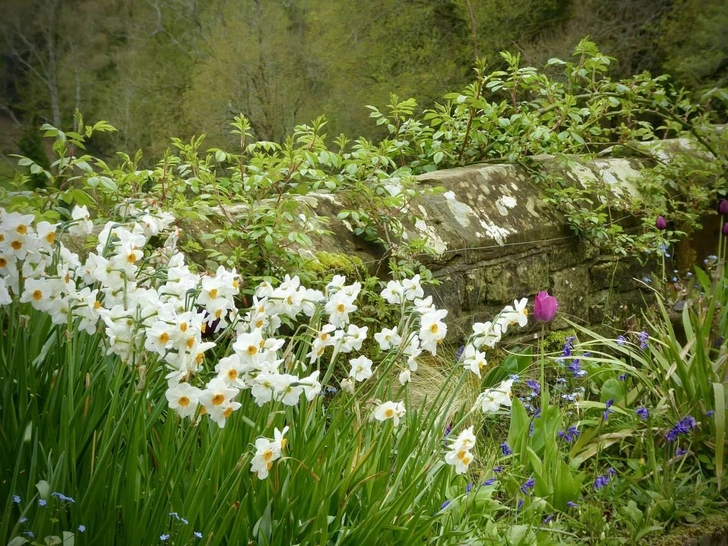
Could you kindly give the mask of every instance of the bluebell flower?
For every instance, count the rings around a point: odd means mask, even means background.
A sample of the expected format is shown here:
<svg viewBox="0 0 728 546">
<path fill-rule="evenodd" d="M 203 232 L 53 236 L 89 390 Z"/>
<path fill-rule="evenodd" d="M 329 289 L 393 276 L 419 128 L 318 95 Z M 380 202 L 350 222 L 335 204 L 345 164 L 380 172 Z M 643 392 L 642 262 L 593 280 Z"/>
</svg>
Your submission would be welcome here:
<svg viewBox="0 0 728 546">
<path fill-rule="evenodd" d="M 711 408 L 711 410 L 706 411 L 705 415 L 709 417 L 713 416 L 715 412 Z"/>
<path fill-rule="evenodd" d="M 598 490 L 605 486 L 609 483 L 609 476 L 605 474 L 606 475 L 600 475 L 595 479 L 593 487 L 594 487 L 594 490 Z"/>
<path fill-rule="evenodd" d="M 618 379 L 621 381 L 625 381 L 627 376 L 627 374 L 625 373 L 618 375 Z"/>
<path fill-rule="evenodd" d="M 614 403 L 614 399 L 609 399 L 605 404 L 605 411 L 604 411 L 602 416 L 605 423 L 608 419 L 609 414 L 613 413 L 615 411 L 611 409 L 611 407 Z"/>
<path fill-rule="evenodd" d="M 687 450 L 685 450 L 681 448 L 678 446 L 676 450 L 676 456 L 679 457 L 684 456 L 686 453 L 687 455 Z"/>
<path fill-rule="evenodd" d="M 543 523 L 546 524 L 547 524 L 553 519 L 554 515 L 555 514 L 550 514 L 544 518 Z"/>
<path fill-rule="evenodd" d="M 462 345 L 456 350 L 455 355 L 455 361 L 458 362 L 462 356 L 463 353 L 465 349 L 465 347 L 466 346 Z"/>
<path fill-rule="evenodd" d="M 473 484 L 472 482 L 466 485 L 466 493 L 468 493 L 472 490 Z"/>
<path fill-rule="evenodd" d="M 616 340 L 617 344 L 620 346 L 626 345 L 627 341 L 624 335 L 619 335 Z"/>
<path fill-rule="evenodd" d="M 503 456 L 507 456 L 512 454 L 513 453 L 509 446 L 507 442 L 503 442 L 500 446 Z"/>
<path fill-rule="evenodd" d="M 527 495 L 530 494 L 530 490 L 535 486 L 535 479 L 531 477 L 520 487 L 520 489 L 523 493 Z"/>
<path fill-rule="evenodd" d="M 490 478 L 484 481 L 482 485 L 485 486 L 489 486 L 493 485 L 496 481 L 496 478 L 494 477 L 492 478 Z"/>
<path fill-rule="evenodd" d="M 691 415 L 687 415 L 678 422 L 665 436 L 668 442 L 672 442 L 677 439 L 679 435 L 684 434 L 688 434 L 690 430 L 696 426 L 696 421 Z"/>
<path fill-rule="evenodd" d="M 571 501 L 567 501 L 566 506 L 574 508 L 578 508 L 578 504 L 574 502 Z"/>
<path fill-rule="evenodd" d="M 580 359 L 574 359 L 567 367 L 572 373 L 574 378 L 578 378 L 587 375 L 587 371 L 581 370 L 580 363 Z"/>
<path fill-rule="evenodd" d="M 18 495 L 13 495 L 12 498 L 12 502 L 15 504 L 20 504 L 21 502 L 21 497 Z"/>
<path fill-rule="evenodd" d="M 493 468 L 493 472 L 497 473 L 501 473 L 503 471 L 503 467 L 499 465 Z"/>
<path fill-rule="evenodd" d="M 535 396 L 540 393 L 540 388 L 541 388 L 539 383 L 533 380 L 528 380 L 527 383 L 528 387 L 532 389 L 532 396 Z"/>
<path fill-rule="evenodd" d="M 563 439 L 568 443 L 570 443 L 577 438 L 580 434 L 580 432 L 576 426 L 573 425 L 568 427 L 565 431 L 560 431 L 556 434 Z"/>
<path fill-rule="evenodd" d="M 649 413 L 646 407 L 643 406 L 636 409 L 635 412 L 642 420 L 646 420 L 648 418 L 649 414 Z"/>
<path fill-rule="evenodd" d="M 649 337 L 649 336 L 648 332 L 643 331 L 638 334 L 638 335 L 640 342 L 640 348 L 644 350 L 648 347 L 647 341 Z"/>
<path fill-rule="evenodd" d="M 523 499 L 519 499 L 517 505 L 517 510 L 520 510 L 522 507 L 524 503 L 524 501 Z"/>
<path fill-rule="evenodd" d="M 440 510 L 446 509 L 445 508 L 451 504 L 451 501 L 449 500 L 447 500 L 441 505 Z"/>
</svg>

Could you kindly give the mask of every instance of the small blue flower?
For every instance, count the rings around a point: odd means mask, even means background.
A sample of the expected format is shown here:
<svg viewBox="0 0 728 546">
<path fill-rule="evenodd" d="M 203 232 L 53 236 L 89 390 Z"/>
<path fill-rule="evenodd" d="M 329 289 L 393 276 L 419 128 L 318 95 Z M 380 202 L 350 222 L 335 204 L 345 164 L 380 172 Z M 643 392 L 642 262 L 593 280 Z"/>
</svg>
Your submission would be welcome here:
<svg viewBox="0 0 728 546">
<path fill-rule="evenodd" d="M 86 527 L 82 524 L 78 526 L 78 532 L 83 533 L 86 531 Z"/>
<path fill-rule="evenodd" d="M 528 495 L 535 485 L 535 479 L 531 477 L 520 487 L 520 489 L 524 494 Z"/>
<path fill-rule="evenodd" d="M 45 507 L 47 505 L 47 501 L 44 499 L 39 499 L 38 501 L 38 505 L 42 507 Z"/>
<path fill-rule="evenodd" d="M 198 531 L 196 531 L 193 533 L 194 537 L 199 539 L 203 537 L 202 533 Z"/>
<path fill-rule="evenodd" d="M 493 472 L 496 473 L 500 473 L 503 471 L 503 467 L 499 465 L 493 468 Z"/>
<path fill-rule="evenodd" d="M 20 518 L 19 521 L 20 524 L 26 523 L 28 520 L 28 518 L 23 516 L 23 517 Z"/>
<path fill-rule="evenodd" d="M 646 420 L 648 418 L 649 414 L 649 413 L 646 407 L 643 406 L 638 408 L 635 411 L 636 415 L 639 416 L 642 420 Z"/>
<path fill-rule="evenodd" d="M 523 499 L 519 499 L 517 505 L 517 510 L 520 510 L 522 507 L 524 503 L 524 501 Z"/>
<path fill-rule="evenodd" d="M 33 537 L 35 536 L 33 532 L 29 530 L 25 531 L 24 530 L 23 534 L 31 538 L 35 538 Z"/>
<path fill-rule="evenodd" d="M 59 492 L 55 492 L 51 493 L 51 496 L 55 497 L 62 501 L 71 503 L 75 503 L 74 499 L 63 494 Z"/>
<path fill-rule="evenodd" d="M 705 415 L 709 417 L 714 415 L 715 411 L 711 409 L 711 410 L 706 411 Z"/>
<path fill-rule="evenodd" d="M 550 514 L 544 518 L 543 523 L 546 524 L 550 523 L 554 516 L 554 514 Z"/>
<path fill-rule="evenodd" d="M 163 541 L 167 541 L 170 537 L 170 535 L 168 534 L 163 534 L 161 535 L 160 536 L 160 541 L 165 542 Z"/>
<path fill-rule="evenodd" d="M 627 341 L 624 335 L 619 335 L 616 340 L 617 344 L 620 346 L 624 346 L 627 342 Z"/>
<path fill-rule="evenodd" d="M 464 351 L 465 347 L 466 346 L 462 345 L 456 350 L 455 355 L 455 360 L 456 362 L 459 361 Z"/>
<path fill-rule="evenodd" d="M 540 391 L 540 384 L 537 382 L 533 380 L 529 380 L 525 383 L 527 383 L 528 387 L 532 389 L 532 396 L 536 396 Z"/>
<path fill-rule="evenodd" d="M 643 277 L 643 282 L 645 282 L 647 284 L 651 284 L 651 279 L 648 277 Z"/>
<path fill-rule="evenodd" d="M 685 450 L 681 448 L 678 445 L 678 448 L 676 450 L 676 456 L 679 457 L 684 456 L 686 453 L 687 455 L 687 450 Z"/>
<path fill-rule="evenodd" d="M 451 504 L 451 501 L 449 500 L 447 500 L 441 505 L 440 510 L 446 509 L 445 508 Z"/>
<path fill-rule="evenodd" d="M 21 502 L 21 497 L 18 495 L 13 495 L 12 498 L 12 502 L 15 504 L 20 504 Z"/>
<path fill-rule="evenodd" d="M 672 278 L 672 282 L 678 282 L 678 277 L 674 276 Z"/>
<path fill-rule="evenodd" d="M 640 348 L 644 350 L 648 347 L 647 341 L 649 337 L 648 333 L 644 331 L 643 331 L 638 334 L 638 337 L 640 341 Z"/>
<path fill-rule="evenodd" d="M 602 488 L 608 484 L 609 483 L 609 479 L 608 475 L 598 475 L 593 484 L 594 490 L 598 490 Z"/>
<path fill-rule="evenodd" d="M 513 453 L 509 446 L 507 442 L 503 442 L 500 446 L 503 456 L 507 456 L 512 454 Z"/>
<path fill-rule="evenodd" d="M 496 481 L 496 478 L 494 477 L 492 478 L 490 478 L 484 481 L 482 485 L 485 486 L 489 486 L 493 485 Z"/>
<path fill-rule="evenodd" d="M 569 507 L 576 508 L 578 508 L 578 504 L 574 502 L 570 501 L 567 501 L 566 505 Z"/>
<path fill-rule="evenodd" d="M 605 411 L 604 411 L 602 416 L 605 423 L 608 419 L 609 414 L 613 413 L 615 411 L 611 409 L 611 407 L 614 403 L 614 399 L 609 399 L 605 404 Z"/>
<path fill-rule="evenodd" d="M 187 525 L 189 523 L 187 519 L 182 517 L 181 516 L 180 521 L 185 525 Z"/>
<path fill-rule="evenodd" d="M 473 484 L 472 482 L 466 485 L 466 493 L 468 493 L 472 490 Z"/>
<path fill-rule="evenodd" d="M 518 382 L 520 379 L 520 378 L 518 374 L 512 374 L 508 377 L 514 382 Z"/>
<path fill-rule="evenodd" d="M 627 376 L 627 374 L 625 373 L 618 375 L 618 379 L 621 381 L 625 381 Z"/>
</svg>

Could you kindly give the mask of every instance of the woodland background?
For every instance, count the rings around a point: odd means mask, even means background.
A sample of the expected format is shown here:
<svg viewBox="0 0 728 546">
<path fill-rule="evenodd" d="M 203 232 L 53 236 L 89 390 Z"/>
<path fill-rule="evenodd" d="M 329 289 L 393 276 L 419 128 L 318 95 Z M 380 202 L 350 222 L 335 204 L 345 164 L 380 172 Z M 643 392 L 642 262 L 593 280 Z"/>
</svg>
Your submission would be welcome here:
<svg viewBox="0 0 728 546">
<path fill-rule="evenodd" d="M 324 114 L 328 121 L 328 134 L 377 138 L 380 129 L 371 121 L 365 105 L 384 106 L 390 93 L 415 98 L 422 109 L 470 82 L 476 57 L 487 57 L 489 71 L 501 66 L 500 50 L 520 53 L 525 64 L 542 67 L 550 57 L 567 58 L 579 40 L 588 35 L 605 53 L 616 58 L 612 74 L 615 79 L 644 71 L 670 74 L 676 83 L 695 91 L 728 85 L 728 2 L 721 0 L 140 0 L 3 0 L 0 28 L 0 176 L 16 163 L 8 154 L 20 152 L 42 164 L 48 163 L 38 129 L 43 122 L 67 129 L 73 126 L 73 111 L 78 108 L 87 120 L 106 119 L 120 131 L 93 140 L 94 153 L 111 156 L 115 150 L 142 150 L 147 158 L 155 157 L 168 146 L 171 135 L 186 139 L 206 132 L 208 146 L 232 144 L 229 123 L 238 112 L 249 117 L 256 138 L 281 142 L 294 126 Z"/>
</svg>

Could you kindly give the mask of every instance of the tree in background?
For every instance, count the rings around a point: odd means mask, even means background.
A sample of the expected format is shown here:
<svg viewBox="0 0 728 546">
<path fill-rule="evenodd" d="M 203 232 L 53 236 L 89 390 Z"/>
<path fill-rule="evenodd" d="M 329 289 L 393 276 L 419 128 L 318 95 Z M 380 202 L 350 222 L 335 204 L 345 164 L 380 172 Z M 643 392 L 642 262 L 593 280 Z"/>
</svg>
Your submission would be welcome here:
<svg viewBox="0 0 728 546">
<path fill-rule="evenodd" d="M 728 71 L 728 4 L 719 0 L 563 0 L 285 0 L 9 0 L 0 23 L 0 123 L 36 128 L 39 121 L 71 129 L 74 109 L 81 109 L 87 119 L 106 119 L 121 131 L 90 143 L 103 151 L 144 149 L 152 157 L 168 146 L 170 135 L 186 140 L 194 134 L 208 133 L 208 144 L 229 142 L 228 123 L 238 112 L 247 115 L 257 138 L 280 141 L 296 126 L 324 114 L 328 120 L 327 133 L 378 138 L 381 128 L 371 123 L 365 104 L 384 106 L 391 94 L 415 98 L 422 109 L 469 82 L 476 57 L 486 57 L 491 70 L 501 67 L 500 50 L 519 51 L 525 63 L 541 67 L 549 57 L 565 57 L 586 34 L 607 54 L 619 59 L 613 76 L 621 77 L 645 70 L 671 73 L 678 83 L 696 90 L 726 84 Z M 0 153 L 17 152 L 17 141 Z"/>
</svg>

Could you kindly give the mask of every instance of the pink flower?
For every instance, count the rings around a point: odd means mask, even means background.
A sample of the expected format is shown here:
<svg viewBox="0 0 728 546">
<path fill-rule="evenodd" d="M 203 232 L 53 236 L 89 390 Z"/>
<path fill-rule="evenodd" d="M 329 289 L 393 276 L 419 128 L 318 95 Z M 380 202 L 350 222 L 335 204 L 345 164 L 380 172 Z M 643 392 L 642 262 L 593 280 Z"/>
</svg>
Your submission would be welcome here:
<svg viewBox="0 0 728 546">
<path fill-rule="evenodd" d="M 541 291 L 535 296 L 534 309 L 534 318 L 536 321 L 549 322 L 553 320 L 558 308 L 558 302 L 556 298 L 549 295 L 547 291 Z"/>
</svg>

